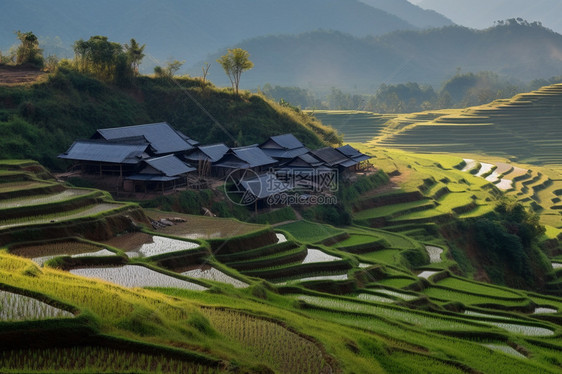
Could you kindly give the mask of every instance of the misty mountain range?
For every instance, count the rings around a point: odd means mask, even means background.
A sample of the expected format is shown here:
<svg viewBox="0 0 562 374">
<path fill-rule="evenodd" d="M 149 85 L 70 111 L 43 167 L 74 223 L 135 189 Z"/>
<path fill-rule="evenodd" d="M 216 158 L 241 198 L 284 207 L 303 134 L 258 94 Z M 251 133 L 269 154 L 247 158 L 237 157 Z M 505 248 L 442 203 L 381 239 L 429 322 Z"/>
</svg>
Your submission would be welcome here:
<svg viewBox="0 0 562 374">
<path fill-rule="evenodd" d="M 170 58 L 187 61 L 188 65 L 202 59 L 209 54 L 243 40 L 260 36 L 280 34 L 296 34 L 320 29 L 341 31 L 355 36 L 378 35 L 397 30 L 413 30 L 419 28 L 405 19 L 415 19 L 418 24 L 436 27 L 452 23 L 444 17 L 412 5 L 405 0 L 391 0 L 406 6 L 401 9 L 394 5 L 386 7 L 387 11 L 372 7 L 366 3 L 389 3 L 383 0 L 289 0 L 217 0 L 195 1 L 169 0 L 56 0 L 52 1 L 36 0 L 17 1 L 4 0 L 0 14 L 0 49 L 5 50 L 17 41 L 14 34 L 15 30 L 32 31 L 42 39 L 59 37 L 64 45 L 71 46 L 73 42 L 81 38 L 86 39 L 93 35 L 106 35 L 111 40 L 124 43 L 133 38 L 147 45 L 146 51 L 156 60 L 161 63 Z M 393 11 L 404 16 L 387 13 Z"/>
<path fill-rule="evenodd" d="M 376 37 L 359 38 L 337 32 L 318 31 L 294 36 L 274 36 L 252 39 L 237 45 L 249 51 L 255 68 L 245 73 L 241 85 L 250 88 L 269 83 L 282 86 L 297 86 L 317 92 L 327 92 L 333 87 L 357 93 L 374 93 L 381 83 L 390 84 L 413 82 L 431 85 L 436 88 L 457 73 L 488 71 L 494 72 L 504 79 L 522 82 L 562 75 L 562 36 L 536 24 L 511 23 L 483 30 L 477 30 L 454 26 L 423 31 L 404 31 L 391 33 Z M 216 63 L 209 76 L 216 85 L 228 85 L 227 80 Z M 208 61 L 214 61 L 220 54 L 215 54 Z M 199 74 L 194 67 L 193 74 Z"/>
<path fill-rule="evenodd" d="M 480 29 L 487 28 L 493 25 L 495 21 L 513 18 L 523 18 L 530 22 L 540 21 L 546 27 L 562 34 L 562 1 L 558 0 L 423 0 L 418 2 L 420 7 L 427 9 L 432 9 L 449 18 L 459 25 Z"/>
<path fill-rule="evenodd" d="M 170 0 L 54 0 L 49 2 L 42 0 L 0 0 L 2 4 L 0 15 L 0 48 L 5 54 L 17 41 L 13 31 L 33 31 L 39 38 L 46 55 L 55 54 L 60 57 L 73 57 L 72 44 L 79 39 L 87 39 L 93 35 L 106 35 L 112 41 L 125 43 L 134 38 L 146 47 L 141 72 L 150 73 L 155 65 L 163 65 L 174 59 L 186 62 L 179 73 L 201 76 L 201 67 L 206 61 L 212 64 L 208 78 L 217 85 L 225 86 L 230 84 L 216 60 L 228 48 L 239 46 L 248 50 L 256 68 L 245 73 L 241 83 L 241 88 L 255 88 L 268 83 L 285 86 L 297 86 L 322 91 L 335 87 L 362 93 L 374 92 L 381 83 L 415 82 L 439 85 L 460 69 L 464 72 L 490 70 L 504 76 L 526 80 L 562 74 L 561 67 L 562 46 L 560 35 L 538 26 L 498 27 L 480 31 L 455 26 L 450 19 L 432 10 L 423 9 L 405 0 L 223 0 L 190 1 Z M 440 0 L 423 0 L 420 5 L 427 7 L 427 3 Z"/>
</svg>

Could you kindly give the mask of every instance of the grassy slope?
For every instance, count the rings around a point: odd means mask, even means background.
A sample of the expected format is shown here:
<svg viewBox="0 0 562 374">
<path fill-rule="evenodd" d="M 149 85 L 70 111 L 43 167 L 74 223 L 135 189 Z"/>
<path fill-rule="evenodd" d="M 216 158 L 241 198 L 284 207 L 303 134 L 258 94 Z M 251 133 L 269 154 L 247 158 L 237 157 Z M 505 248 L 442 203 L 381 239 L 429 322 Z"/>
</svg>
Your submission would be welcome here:
<svg viewBox="0 0 562 374">
<path fill-rule="evenodd" d="M 375 113 L 335 111 L 326 111 L 319 113 L 319 118 L 338 129 L 348 141 L 366 141 L 371 138 L 370 143 L 378 147 L 390 147 L 427 153 L 433 152 L 489 154 L 509 158 L 514 161 L 539 165 L 562 165 L 562 156 L 560 152 L 560 126 L 562 94 L 562 85 L 556 84 L 532 92 L 516 95 L 512 99 L 498 100 L 485 105 L 464 109 L 447 109 L 400 115 L 388 118 Z"/>
<path fill-rule="evenodd" d="M 79 319 L 42 321 L 39 330 L 32 320 L 22 322 L 0 322 L 0 333 L 32 331 L 38 343 L 47 337 L 52 325 L 60 339 L 50 340 L 48 348 L 40 342 L 36 351 L 19 349 L 20 339 L 3 355 L 3 369 L 23 370 L 16 362 L 29 362 L 26 370 L 80 369 L 69 365 L 93 354 L 113 355 L 116 365 L 102 366 L 104 360 L 94 359 L 89 368 L 109 368 L 117 372 L 154 370 L 158 366 L 164 372 L 195 370 L 222 372 L 238 367 L 243 371 L 262 372 L 266 366 L 280 373 L 323 372 L 329 367 L 341 372 L 437 372 L 450 373 L 471 369 L 486 372 L 555 372 L 559 363 L 556 358 L 562 348 L 556 342 L 560 335 L 562 299 L 482 284 L 457 277 L 436 278 L 423 283 L 415 275 L 423 270 L 448 270 L 450 261 L 413 268 L 401 253 L 422 248 L 421 243 L 404 235 L 375 229 L 352 227 L 344 229 L 302 221 L 280 226 L 287 234 L 288 242 L 275 244 L 269 239 L 263 241 L 264 226 L 249 225 L 230 220 L 184 216 L 195 234 L 207 230 L 211 219 L 228 235 L 238 232 L 240 237 L 211 245 L 216 256 L 206 262 L 251 285 L 245 289 L 235 289 L 225 284 L 202 280 L 198 282 L 214 288 L 212 293 L 173 289 L 129 289 L 102 281 L 77 277 L 64 271 L 38 267 L 28 260 L 0 253 L 0 289 L 22 293 L 74 312 Z M 276 287 L 231 268 L 216 259 L 237 257 L 245 260 L 231 264 L 253 263 L 252 269 L 267 269 L 267 262 L 260 263 L 261 258 L 274 259 L 292 251 L 292 245 L 316 242 L 331 237 L 341 237 L 335 243 L 306 245 L 343 260 L 323 263 L 323 270 L 293 274 L 290 269 L 303 269 L 299 262 L 280 263 L 277 269 L 292 278 L 324 273 L 334 264 L 347 263 L 349 280 L 344 282 L 320 281 Z M 166 266 L 176 267 L 181 260 L 192 266 L 200 261 L 180 252 L 159 260 L 143 259 L 126 261 L 147 266 L 163 274 L 174 275 Z M 413 188 L 426 178 L 417 174 L 432 169 L 431 159 L 404 154 L 420 171 L 413 172 L 403 188 Z M 497 344 L 506 350 L 513 347 L 529 358 L 519 359 L 488 349 L 483 343 Z M 557 309 L 556 313 L 545 319 L 531 313 L 533 304 Z M 66 266 L 102 265 L 107 258 L 100 258 Z M 77 346 L 73 354 L 59 347 L 63 340 Z M 476 317 L 461 314 L 465 308 L 488 315 Z M 441 169 L 452 185 L 458 173 Z M 370 294 L 373 301 L 355 300 L 355 294 Z M 453 165 L 456 159 L 442 158 L 442 165 Z M 246 243 L 241 249 L 231 252 L 235 242 Z M 180 234 L 186 229 L 178 226 L 178 231 L 170 231 L 168 235 Z M 469 175 L 467 179 L 479 186 L 480 180 Z M 35 253 L 39 247 L 35 242 L 27 244 Z M 87 339 L 78 327 L 89 329 Z M 366 269 L 358 264 L 365 261 L 372 265 Z M 18 169 L 14 161 L 5 167 Z M 324 292 L 337 292 L 346 296 L 335 296 Z M 534 333 L 550 334 L 544 337 L 529 335 Z M 396 162 L 387 154 L 389 166 Z M 155 216 L 168 214 L 150 211 Z M 413 285 L 410 291 L 398 290 Z M 340 236 L 345 230 L 350 237 Z"/>
<path fill-rule="evenodd" d="M 72 71 L 61 69 L 44 82 L 32 85 L 0 86 L 0 158 L 28 158 L 36 160 L 50 168 L 63 168 L 65 164 L 56 159 L 56 155 L 65 151 L 76 138 L 88 138 L 99 128 L 131 125 L 164 121 L 171 123 L 174 127 L 204 144 L 209 144 L 223 141 L 232 146 L 238 141 L 242 145 L 262 142 L 271 135 L 292 132 L 310 147 L 318 147 L 328 143 L 336 143 L 340 140 L 332 129 L 324 126 L 312 117 L 278 105 L 261 97 L 243 92 L 240 98 L 234 96 L 230 90 L 216 88 L 199 80 L 184 78 L 170 80 L 139 77 L 133 86 L 125 89 L 109 86 L 99 81 Z"/>
</svg>

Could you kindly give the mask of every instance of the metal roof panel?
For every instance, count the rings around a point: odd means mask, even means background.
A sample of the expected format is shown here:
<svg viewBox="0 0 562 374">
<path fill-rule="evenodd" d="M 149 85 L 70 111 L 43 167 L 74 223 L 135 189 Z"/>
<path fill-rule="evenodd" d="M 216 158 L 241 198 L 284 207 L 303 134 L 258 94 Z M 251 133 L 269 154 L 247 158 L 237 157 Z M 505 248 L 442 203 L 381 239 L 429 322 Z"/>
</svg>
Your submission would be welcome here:
<svg viewBox="0 0 562 374">
<path fill-rule="evenodd" d="M 156 123 L 130 126 L 102 129 L 98 129 L 97 132 L 101 137 L 107 140 L 144 136 L 151 145 L 156 154 L 160 154 L 180 152 L 195 148 L 184 138 L 188 138 L 184 135 L 181 135 L 166 122 Z"/>
<path fill-rule="evenodd" d="M 196 170 L 195 168 L 188 165 L 183 162 L 173 155 L 166 155 L 168 156 L 159 157 L 145 160 L 146 163 L 155 169 L 159 171 L 164 175 L 170 177 L 188 173 Z"/>
<path fill-rule="evenodd" d="M 64 159 L 83 161 L 106 162 L 110 163 L 137 164 L 141 162 L 146 155 L 144 153 L 149 145 L 147 144 L 128 144 L 110 143 L 102 141 L 84 140 L 80 140 L 74 142 L 66 152 L 57 157 Z"/>
</svg>

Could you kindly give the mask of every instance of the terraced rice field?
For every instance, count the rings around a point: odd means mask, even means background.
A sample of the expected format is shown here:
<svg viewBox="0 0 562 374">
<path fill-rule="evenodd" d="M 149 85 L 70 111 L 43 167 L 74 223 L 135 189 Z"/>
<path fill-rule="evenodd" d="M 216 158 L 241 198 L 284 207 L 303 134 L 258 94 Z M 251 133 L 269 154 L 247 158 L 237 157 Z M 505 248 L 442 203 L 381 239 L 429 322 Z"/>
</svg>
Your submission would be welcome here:
<svg viewBox="0 0 562 374">
<path fill-rule="evenodd" d="M 100 246 L 87 242 L 75 240 L 64 240 L 41 244 L 29 244 L 21 246 L 15 246 L 10 249 L 10 253 L 23 257 L 28 258 L 41 265 L 51 258 L 66 255 L 74 255 L 95 253 L 103 249 Z M 111 255 L 115 255 L 112 251 Z"/>
<path fill-rule="evenodd" d="M 332 246 L 336 248 L 340 248 L 344 249 L 351 246 L 355 246 L 373 243 L 373 244 L 377 243 L 380 239 L 379 237 L 371 235 L 357 234 L 350 234 L 348 238 L 338 242 L 332 245 Z"/>
<path fill-rule="evenodd" d="M 275 282 L 280 285 L 287 284 L 291 284 L 301 282 L 318 281 L 322 281 L 326 280 L 331 281 L 340 281 L 347 280 L 349 279 L 347 274 L 341 274 L 337 275 L 320 275 L 316 276 L 304 277 L 287 281 Z"/>
<path fill-rule="evenodd" d="M 372 291 L 395 297 L 402 300 L 409 301 L 418 298 L 418 296 L 410 294 L 411 293 L 402 292 L 394 290 L 391 290 L 383 288 L 371 288 Z"/>
<path fill-rule="evenodd" d="M 161 233 L 173 236 L 189 239 L 202 239 L 225 238 L 234 236 L 238 236 L 250 233 L 265 228 L 261 225 L 251 224 L 238 221 L 233 219 L 201 216 L 157 211 L 155 210 L 147 210 L 146 213 L 151 219 L 158 220 L 164 218 L 169 218 L 178 217 L 186 222 L 178 222 L 172 226 L 168 226 L 160 229 Z"/>
<path fill-rule="evenodd" d="M 438 273 L 440 271 L 422 271 L 422 272 L 418 274 L 418 277 L 426 279 L 428 279 L 432 276 Z"/>
<path fill-rule="evenodd" d="M 47 187 L 52 185 L 52 183 L 36 181 L 26 181 L 22 182 L 16 182 L 0 183 L 0 197 L 5 193 L 15 191 L 15 190 L 19 191 L 30 190 L 39 187 Z"/>
<path fill-rule="evenodd" d="M 480 321 L 483 323 L 495 326 L 515 334 L 527 336 L 551 336 L 555 334 L 551 329 L 541 327 L 525 325 L 513 323 L 494 322 L 488 321 Z"/>
<path fill-rule="evenodd" d="M 375 251 L 361 254 L 360 258 L 378 263 L 395 264 L 400 263 L 401 259 L 400 254 L 400 250 L 396 249 L 383 249 Z"/>
<path fill-rule="evenodd" d="M 0 221 L 0 230 L 14 227 L 35 225 L 53 223 L 72 220 L 74 219 L 97 215 L 101 213 L 105 213 L 122 208 L 126 207 L 126 204 L 112 203 L 99 203 L 101 204 L 92 205 L 84 208 L 69 212 L 57 213 L 47 216 L 25 217 L 15 220 L 10 220 Z"/>
<path fill-rule="evenodd" d="M 538 307 L 536 308 L 535 308 L 532 314 L 553 314 L 558 312 L 558 310 L 554 308 Z"/>
<path fill-rule="evenodd" d="M 387 278 L 377 281 L 376 283 L 380 285 L 385 286 L 397 288 L 403 288 L 411 285 L 416 282 L 416 280 L 412 278 L 406 277 L 395 277 L 393 278 Z"/>
<path fill-rule="evenodd" d="M 428 254 L 430 258 L 430 263 L 437 263 L 442 262 L 441 255 L 443 253 L 443 249 L 439 247 L 426 245 L 425 247 Z"/>
<path fill-rule="evenodd" d="M 106 249 L 103 249 L 98 251 L 92 252 L 85 252 L 71 255 L 69 256 L 73 258 L 88 257 L 97 257 L 116 256 L 116 253 L 113 252 Z M 68 253 L 59 253 L 54 255 L 49 255 L 37 257 L 32 258 L 33 261 L 40 266 L 42 266 L 51 259 L 62 256 L 68 256 Z"/>
<path fill-rule="evenodd" d="M 340 234 L 344 234 L 344 230 L 337 229 L 331 226 L 305 221 L 298 221 L 278 226 L 276 226 L 276 229 L 283 230 L 288 232 L 299 241 L 313 243 L 318 242 Z"/>
<path fill-rule="evenodd" d="M 463 322 L 461 319 L 445 318 L 421 312 L 413 312 L 406 309 L 382 305 L 359 303 L 341 299 L 304 295 L 297 295 L 297 299 L 304 301 L 309 304 L 334 310 L 379 316 L 399 321 L 418 326 L 423 326 L 428 329 L 443 330 L 454 329 L 462 331 L 473 330 L 481 328 L 478 324 L 467 321 Z"/>
<path fill-rule="evenodd" d="M 110 251 L 106 249 L 102 249 L 102 250 L 94 252 L 77 254 L 70 256 L 74 258 L 87 257 L 94 257 L 111 256 L 115 256 L 115 253 Z"/>
<path fill-rule="evenodd" d="M 180 240 L 159 236 L 154 235 L 152 238 L 152 242 L 146 243 L 142 245 L 138 248 L 131 252 L 138 252 L 141 256 L 146 257 L 156 256 L 157 255 L 179 251 L 193 249 L 199 247 L 198 243 L 191 242 Z"/>
<path fill-rule="evenodd" d="M 119 267 L 88 268 L 74 269 L 69 271 L 73 274 L 86 277 L 99 279 L 127 287 L 172 287 L 197 291 L 202 291 L 207 289 L 206 287 L 161 273 L 155 271 L 139 265 L 127 265 Z"/>
<path fill-rule="evenodd" d="M 324 262 L 337 261 L 342 259 L 339 257 L 333 256 L 326 253 L 322 251 L 315 249 L 308 248 L 307 250 L 307 254 L 305 258 L 302 262 L 302 264 L 313 263 Z"/>
<path fill-rule="evenodd" d="M 52 373 L 56 372 L 71 373 L 83 373 L 85 367 L 88 373 L 106 373 L 110 372 L 129 373 L 148 373 L 155 372 L 166 374 L 184 373 L 189 374 L 221 374 L 223 370 L 206 365 L 170 357 L 158 352 L 148 353 L 140 353 L 123 349 L 117 349 L 95 346 L 81 346 L 77 347 L 55 347 L 44 349 L 6 350 L 0 351 L 0 360 L 4 370 L 14 373 Z"/>
<path fill-rule="evenodd" d="M 69 312 L 52 306 L 36 299 L 26 296 L 0 290 L 0 321 L 13 321 L 36 320 L 56 318 L 74 318 L 73 314 Z"/>
<path fill-rule="evenodd" d="M 240 312 L 228 310 L 221 310 L 213 308 L 203 308 L 201 310 L 211 323 L 214 329 L 229 338 L 251 349 L 257 357 L 261 358 L 276 368 L 276 372 L 287 374 L 298 373 L 317 373 L 326 374 L 334 372 L 328 361 L 324 358 L 324 352 L 318 347 L 316 342 L 292 331 L 280 324 Z"/>
<path fill-rule="evenodd" d="M 518 351 L 511 347 L 507 345 L 499 344 L 484 344 L 484 346 L 496 351 L 502 352 L 504 353 L 518 358 L 527 359 L 527 357 L 520 353 Z"/>
<path fill-rule="evenodd" d="M 524 298 L 498 299 L 497 297 L 474 294 L 452 289 L 446 289 L 438 287 L 429 287 L 421 291 L 432 299 L 444 301 L 454 301 L 462 303 L 465 305 L 499 305 L 512 308 L 526 306 L 528 303 L 528 299 Z"/>
<path fill-rule="evenodd" d="M 51 203 L 63 201 L 75 197 L 82 196 L 90 194 L 97 194 L 97 192 L 91 190 L 79 189 L 69 189 L 58 193 L 47 195 L 32 196 L 32 197 L 14 199 L 4 200 L 0 200 L 0 209 L 4 209 L 16 207 L 30 206 Z"/>
<path fill-rule="evenodd" d="M 382 296 L 371 294 L 366 293 L 362 293 L 357 295 L 358 300 L 372 301 L 384 303 L 392 303 L 396 301 L 395 299 L 390 298 Z"/>
<path fill-rule="evenodd" d="M 280 233 L 277 233 L 275 234 L 278 240 L 278 243 L 282 243 L 287 241 L 287 239 L 285 235 Z"/>
<path fill-rule="evenodd" d="M 224 283 L 229 284 L 237 288 L 243 288 L 248 287 L 248 284 L 230 276 L 213 267 L 201 267 L 199 268 L 181 272 L 182 275 L 193 278 L 203 279 L 215 281 Z"/>
<path fill-rule="evenodd" d="M 344 141 L 349 142 L 364 142 L 379 135 L 384 128 L 387 121 L 395 117 L 395 115 L 381 114 L 377 114 L 369 112 L 359 111 L 332 111 L 317 110 L 313 111 L 308 111 L 325 124 L 331 126 L 344 136 Z"/>
<path fill-rule="evenodd" d="M 524 296 L 523 294 L 511 290 L 505 289 L 482 283 L 475 282 L 453 277 L 449 277 L 441 280 L 436 284 L 442 287 L 447 287 L 455 290 L 462 291 L 471 292 L 476 294 L 489 296 L 493 297 L 508 298 L 520 298 Z"/>
</svg>

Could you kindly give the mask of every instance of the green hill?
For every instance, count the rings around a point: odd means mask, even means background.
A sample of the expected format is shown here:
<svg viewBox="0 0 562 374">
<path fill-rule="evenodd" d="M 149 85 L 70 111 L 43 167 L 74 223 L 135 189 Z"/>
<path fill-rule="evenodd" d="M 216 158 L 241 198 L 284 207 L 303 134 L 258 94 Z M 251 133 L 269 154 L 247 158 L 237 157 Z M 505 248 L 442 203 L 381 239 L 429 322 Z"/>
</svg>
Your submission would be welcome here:
<svg viewBox="0 0 562 374">
<path fill-rule="evenodd" d="M 239 98 L 229 90 L 216 88 L 197 79 L 179 78 L 173 80 L 139 77 L 133 86 L 124 89 L 109 85 L 71 70 L 61 68 L 44 82 L 31 85 L 0 86 L 0 158 L 27 158 L 37 160 L 51 168 L 62 168 L 62 164 L 57 161 L 56 156 L 65 151 L 76 138 L 88 138 L 99 128 L 166 121 L 182 132 L 204 144 L 224 142 L 232 146 L 236 143 L 244 145 L 262 142 L 272 135 L 291 132 L 309 146 L 316 148 L 329 141 L 336 143 L 339 139 L 332 129 L 324 126 L 315 118 L 271 102 L 260 96 L 244 93 Z"/>
<path fill-rule="evenodd" d="M 0 220 L 0 369 L 5 372 L 222 373 L 418 373 L 460 373 L 473 372 L 516 373 L 557 372 L 559 368 L 562 302 L 556 268 L 547 264 L 552 296 L 479 282 L 459 276 L 458 250 L 426 226 L 425 234 L 405 229 L 411 222 L 391 213 L 402 209 L 409 189 L 439 203 L 426 209 L 452 216 L 464 201 L 447 196 L 472 191 L 483 204 L 495 194 L 482 179 L 451 167 L 458 159 L 441 156 L 423 157 L 381 152 L 375 155 L 382 168 L 398 167 L 409 178 L 395 179 L 404 191 L 394 191 L 398 199 L 389 198 L 388 191 L 365 191 L 360 198 L 387 210 L 386 219 L 398 218 L 393 231 L 358 225 L 340 228 L 299 220 L 276 227 L 248 224 L 236 220 L 139 209 L 136 204 L 114 202 L 108 195 L 95 190 L 70 188 L 54 181 L 43 167 L 32 161 L 0 161 L 0 214 L 8 219 Z M 147 216 L 153 219 L 171 218 L 175 223 L 159 231 L 148 225 Z M 427 172 L 440 181 L 427 182 Z M 361 219 L 360 209 L 354 217 Z"/>
<path fill-rule="evenodd" d="M 368 142 L 374 146 L 397 148 L 426 153 L 437 152 L 492 155 L 507 158 L 517 162 L 538 165 L 550 165 L 555 167 L 562 164 L 562 154 L 560 146 L 562 123 L 562 85 L 554 84 L 529 93 L 519 94 L 510 99 L 498 100 L 488 104 L 464 109 L 448 109 L 396 115 L 382 115 L 374 113 L 350 111 L 318 111 L 314 113 L 322 122 L 335 128 L 344 135 L 344 140 Z"/>
</svg>

